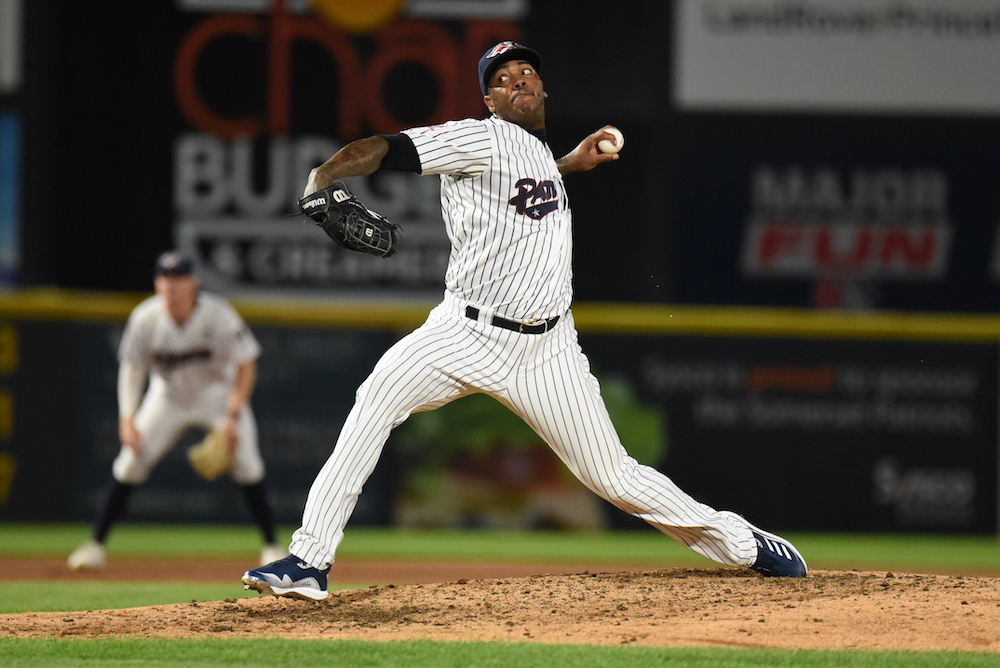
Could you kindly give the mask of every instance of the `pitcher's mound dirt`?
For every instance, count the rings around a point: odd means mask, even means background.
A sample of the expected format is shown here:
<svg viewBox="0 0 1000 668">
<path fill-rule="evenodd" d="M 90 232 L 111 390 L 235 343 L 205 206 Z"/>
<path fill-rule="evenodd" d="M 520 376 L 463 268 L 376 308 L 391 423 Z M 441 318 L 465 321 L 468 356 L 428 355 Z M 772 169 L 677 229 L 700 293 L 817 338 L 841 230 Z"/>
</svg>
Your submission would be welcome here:
<svg viewBox="0 0 1000 668">
<path fill-rule="evenodd" d="M 680 569 L 564 574 L 455 580 L 438 584 L 393 585 L 333 593 L 327 601 L 319 604 L 267 597 L 104 611 L 0 614 L 0 636 L 39 637 L 93 636 L 180 637 L 269 637 L 386 640 L 426 639 L 663 646 L 709 645 L 798 648 L 839 648 L 1000 652 L 1000 580 L 989 577 L 854 571 L 813 571 L 807 579 L 766 579 L 744 569 Z"/>
</svg>

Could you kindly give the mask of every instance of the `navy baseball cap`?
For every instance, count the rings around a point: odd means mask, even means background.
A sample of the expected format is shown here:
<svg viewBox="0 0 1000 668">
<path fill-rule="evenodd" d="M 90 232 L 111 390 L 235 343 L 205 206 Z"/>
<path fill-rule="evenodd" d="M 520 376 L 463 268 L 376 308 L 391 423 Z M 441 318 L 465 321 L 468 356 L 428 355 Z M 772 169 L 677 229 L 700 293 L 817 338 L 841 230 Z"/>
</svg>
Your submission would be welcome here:
<svg viewBox="0 0 1000 668">
<path fill-rule="evenodd" d="M 194 274 L 195 270 L 195 262 L 186 254 L 173 250 L 162 253 L 156 260 L 154 271 L 155 276 L 167 275 L 168 276 L 190 276 Z"/>
<path fill-rule="evenodd" d="M 492 75 L 499 66 L 511 60 L 524 60 L 532 64 L 536 71 L 541 71 L 541 59 L 539 54 L 534 50 L 528 47 L 512 41 L 504 41 L 495 45 L 485 52 L 478 62 L 479 79 L 482 92 L 485 97 L 488 83 Z"/>
</svg>

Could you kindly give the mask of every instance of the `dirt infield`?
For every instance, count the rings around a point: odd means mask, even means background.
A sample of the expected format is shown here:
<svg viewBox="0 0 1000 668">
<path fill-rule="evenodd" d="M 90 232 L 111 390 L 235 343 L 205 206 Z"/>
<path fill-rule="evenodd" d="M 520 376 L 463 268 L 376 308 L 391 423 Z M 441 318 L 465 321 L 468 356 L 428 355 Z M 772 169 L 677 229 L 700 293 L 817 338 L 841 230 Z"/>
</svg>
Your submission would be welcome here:
<svg viewBox="0 0 1000 668">
<path fill-rule="evenodd" d="M 994 577 L 857 571 L 815 571 L 802 580 L 766 579 L 746 570 L 714 568 L 585 572 L 566 567 L 499 564 L 411 564 L 386 562 L 337 564 L 335 581 L 394 583 L 331 594 L 329 601 L 317 604 L 266 597 L 103 611 L 0 614 L 0 636 L 38 637 L 99 636 L 174 637 L 273 637 L 384 640 L 426 639 L 663 646 L 731 646 L 801 648 L 1000 651 L 1000 579 Z M 51 577 L 74 579 L 154 579 L 156 561 L 119 562 L 100 575 L 69 574 L 62 562 L 49 564 Z M 203 573 L 181 567 L 173 560 L 168 573 L 189 573 L 188 579 L 227 580 L 246 565 L 209 561 Z"/>
<path fill-rule="evenodd" d="M 67 569 L 65 559 L 33 559 L 0 559 L 0 569 L 19 580 L 114 581 L 163 581 L 232 582 L 237 589 L 241 588 L 239 578 L 246 569 L 258 565 L 252 560 L 199 559 L 181 559 L 160 560 L 137 558 L 113 558 L 105 570 L 73 572 Z M 517 563 L 362 561 L 339 560 L 330 575 L 330 582 L 354 586 L 418 584 L 438 583 L 458 579 L 476 579 L 526 576 L 540 574 L 558 574 L 579 573 L 589 569 L 586 565 L 521 564 Z M 610 571 L 630 570 L 625 567 L 608 567 Z"/>
</svg>

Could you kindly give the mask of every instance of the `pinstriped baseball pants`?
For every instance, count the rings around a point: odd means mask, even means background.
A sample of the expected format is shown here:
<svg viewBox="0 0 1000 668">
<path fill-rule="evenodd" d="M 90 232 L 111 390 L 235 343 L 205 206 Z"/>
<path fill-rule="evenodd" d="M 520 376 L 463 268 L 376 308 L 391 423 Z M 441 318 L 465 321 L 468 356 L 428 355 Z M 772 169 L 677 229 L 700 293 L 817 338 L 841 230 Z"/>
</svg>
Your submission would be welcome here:
<svg viewBox="0 0 1000 668">
<path fill-rule="evenodd" d="M 503 403 L 528 423 L 585 486 L 620 509 L 642 519 L 695 552 L 725 565 L 750 565 L 756 556 L 756 545 L 749 528 L 735 514 L 721 513 L 691 498 L 662 473 L 636 462 L 622 445 L 606 410 L 597 379 L 590 373 L 589 362 L 580 348 L 571 312 L 550 331 L 539 335 L 521 334 L 465 317 L 465 304 L 446 293 L 446 299 L 433 310 L 424 324 L 389 348 L 357 391 L 356 401 L 339 436 L 335 449 L 313 482 L 304 509 L 302 526 L 294 533 L 289 552 L 318 569 L 333 564 L 336 550 L 367 478 L 372 474 L 391 430 L 416 412 L 436 409 L 471 393 L 487 393 Z"/>
</svg>

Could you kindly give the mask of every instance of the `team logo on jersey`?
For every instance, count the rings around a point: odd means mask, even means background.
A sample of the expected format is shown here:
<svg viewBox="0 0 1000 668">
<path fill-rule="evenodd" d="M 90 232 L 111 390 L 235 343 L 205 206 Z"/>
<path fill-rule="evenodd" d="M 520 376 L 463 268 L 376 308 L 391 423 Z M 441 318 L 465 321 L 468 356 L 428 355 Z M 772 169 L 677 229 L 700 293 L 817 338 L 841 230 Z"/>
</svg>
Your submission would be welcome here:
<svg viewBox="0 0 1000 668">
<path fill-rule="evenodd" d="M 201 348 L 188 351 L 176 352 L 153 352 L 152 357 L 154 364 L 159 367 L 169 370 L 173 370 L 184 365 L 195 363 L 208 362 L 212 357 L 212 351 L 206 348 Z"/>
<path fill-rule="evenodd" d="M 523 178 L 516 182 L 518 192 L 508 201 L 510 205 L 514 206 L 518 214 L 525 215 L 535 220 L 539 220 L 558 208 L 559 204 L 557 191 L 554 181 L 548 180 L 537 182 L 531 178 Z"/>
</svg>

